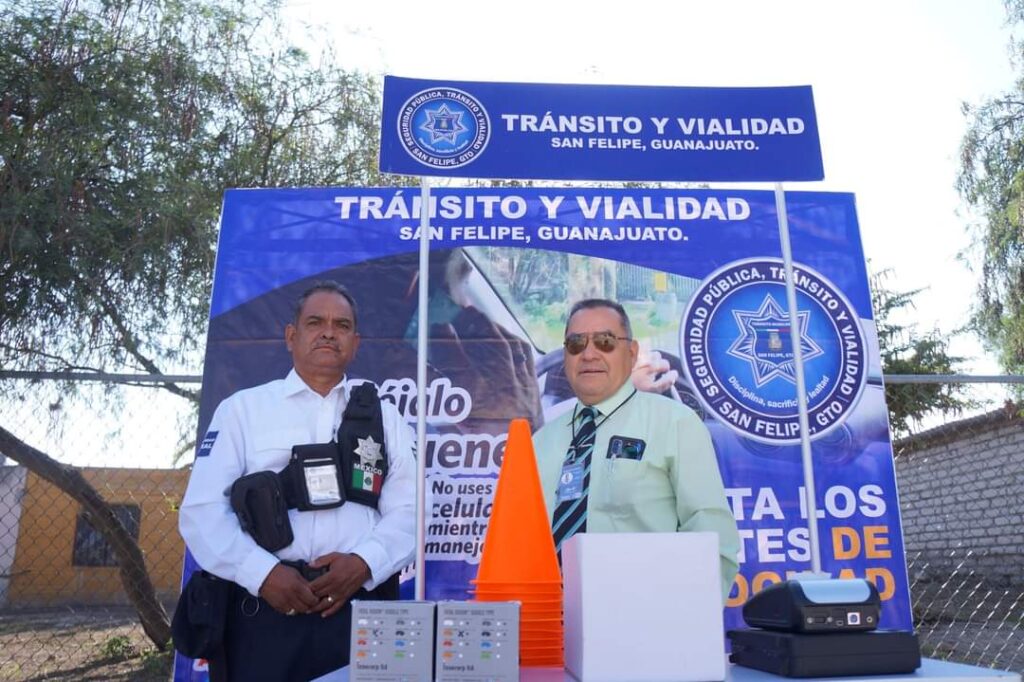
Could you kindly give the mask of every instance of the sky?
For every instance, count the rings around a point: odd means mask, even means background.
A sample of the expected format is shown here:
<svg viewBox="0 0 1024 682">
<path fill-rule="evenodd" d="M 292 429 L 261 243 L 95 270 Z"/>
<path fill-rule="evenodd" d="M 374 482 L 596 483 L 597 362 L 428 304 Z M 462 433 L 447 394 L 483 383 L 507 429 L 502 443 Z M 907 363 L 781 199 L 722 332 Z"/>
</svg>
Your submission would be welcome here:
<svg viewBox="0 0 1024 682">
<path fill-rule="evenodd" d="M 864 249 L 873 270 L 892 269 L 889 287 L 901 291 L 923 288 L 907 321 L 947 334 L 967 322 L 976 279 L 956 256 L 970 244 L 969 217 L 954 188 L 959 144 L 967 123 L 960 107 L 1006 90 L 1014 80 L 1008 47 L 1010 37 L 1001 0 L 896 0 L 743 2 L 727 0 L 604 3 L 558 0 L 491 3 L 448 0 L 442 4 L 285 0 L 285 10 L 299 41 L 310 29 L 328 35 L 343 66 L 368 73 L 455 80 L 688 86 L 812 85 L 827 179 L 820 183 L 789 183 L 787 189 L 842 191 L 856 194 Z M 138 388 L 148 400 L 127 399 L 138 411 L 122 421 L 146 425 L 145 438 L 121 433 L 122 440 L 78 429 L 76 437 L 54 445 L 44 422 L 22 437 L 49 448 L 65 462 L 96 465 L 124 463 L 124 442 L 146 444 L 128 454 L 137 466 L 167 466 L 187 411 L 174 415 L 181 401 Z M 998 366 L 973 337 L 953 338 L 951 352 L 972 357 L 960 367 L 968 374 L 999 374 Z M 988 387 L 984 397 L 999 399 Z"/>
<path fill-rule="evenodd" d="M 314 0 L 292 0 L 284 5 L 291 20 L 325 32 L 334 43 L 342 66 L 376 74 L 459 80 L 684 86 L 812 85 L 825 165 L 825 182 L 788 184 L 785 188 L 853 192 L 856 196 L 864 248 L 873 272 L 891 268 L 890 288 L 901 291 L 923 288 L 908 319 L 923 331 L 936 328 L 947 334 L 966 323 L 977 279 L 956 256 L 970 244 L 970 217 L 955 190 L 959 142 L 968 123 L 960 107 L 1005 90 L 1014 82 L 1008 47 L 1010 34 L 1001 0 L 863 0 L 856 2 L 740 2 L 736 0 L 606 3 L 566 1 L 486 3 L 451 0 L 426 12 L 422 6 L 396 2 L 327 3 Z M 966 373 L 998 374 L 998 366 L 975 339 L 966 336 L 952 340 L 952 352 L 972 358 L 961 366 Z"/>
</svg>

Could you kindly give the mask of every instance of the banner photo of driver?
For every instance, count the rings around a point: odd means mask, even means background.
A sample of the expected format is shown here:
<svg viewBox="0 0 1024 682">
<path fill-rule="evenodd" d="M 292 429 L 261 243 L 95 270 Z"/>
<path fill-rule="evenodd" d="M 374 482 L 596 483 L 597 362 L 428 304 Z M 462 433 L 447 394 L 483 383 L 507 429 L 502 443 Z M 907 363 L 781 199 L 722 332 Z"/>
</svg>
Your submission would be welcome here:
<svg viewBox="0 0 1024 682">
<path fill-rule="evenodd" d="M 431 227 L 427 399 L 427 466 L 426 598 L 467 599 L 470 580 L 475 577 L 510 419 L 527 418 L 535 430 L 573 402 L 563 370 L 562 340 L 570 304 L 586 297 L 612 298 L 626 307 L 642 352 L 631 377 L 637 388 L 684 402 L 701 416 L 711 432 L 727 493 L 741 536 L 740 570 L 727 601 L 725 629 L 743 626 L 739 607 L 755 592 L 811 565 L 803 497 L 794 365 L 774 195 L 769 191 L 569 188 L 435 189 L 428 207 Z M 223 204 L 198 430 L 203 435 L 216 406 L 233 392 L 285 376 L 292 363 L 282 338 L 295 299 L 316 280 L 334 280 L 348 287 L 358 303 L 361 344 L 347 374 L 350 382 L 372 381 L 412 425 L 417 418 L 416 377 L 421 196 L 418 189 L 321 188 L 227 191 Z M 882 628 L 913 630 L 891 444 L 866 269 L 852 194 L 788 192 L 787 197 L 815 468 L 823 570 L 835 577 L 864 577 L 874 582 L 882 596 Z M 185 578 L 196 565 L 188 556 Z"/>
</svg>

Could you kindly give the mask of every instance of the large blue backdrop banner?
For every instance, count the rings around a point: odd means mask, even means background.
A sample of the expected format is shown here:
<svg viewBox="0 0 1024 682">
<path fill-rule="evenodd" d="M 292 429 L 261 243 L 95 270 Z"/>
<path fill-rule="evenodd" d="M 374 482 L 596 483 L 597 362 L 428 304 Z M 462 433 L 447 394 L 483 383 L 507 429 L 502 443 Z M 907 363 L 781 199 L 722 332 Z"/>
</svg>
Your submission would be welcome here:
<svg viewBox="0 0 1024 682">
<path fill-rule="evenodd" d="M 513 178 L 593 180 L 808 181 L 824 178 L 811 86 L 737 88 L 568 85 L 418 80 L 389 76 L 385 78 L 380 152 L 380 170 L 409 175 L 435 175 L 486 178 Z"/>
<path fill-rule="evenodd" d="M 349 370 L 350 380 L 370 380 L 415 424 L 419 214 L 428 210 L 433 248 L 430 255 L 427 412 L 426 597 L 463 599 L 476 572 L 510 418 L 526 417 L 535 428 L 573 403 L 563 369 L 561 344 L 567 308 L 577 299 L 594 295 L 620 300 L 629 313 L 643 354 L 632 381 L 694 408 L 712 434 L 727 493 L 742 539 L 741 569 L 726 605 L 726 628 L 741 626 L 740 606 L 753 592 L 810 566 L 808 528 L 803 496 L 792 346 L 774 194 L 750 190 L 438 189 L 424 208 L 418 189 L 231 190 L 224 199 L 200 416 L 202 434 L 217 404 L 235 391 L 285 376 L 292 363 L 282 339 L 294 299 L 315 279 L 336 279 L 351 289 L 360 305 L 360 350 Z M 876 583 L 883 599 L 882 628 L 913 629 L 894 472 L 875 330 L 853 195 L 793 192 L 787 194 L 801 342 L 805 362 L 823 569 L 837 577 L 866 577 Z M 202 679 L 202 663 L 179 666 L 179 679 Z"/>
</svg>

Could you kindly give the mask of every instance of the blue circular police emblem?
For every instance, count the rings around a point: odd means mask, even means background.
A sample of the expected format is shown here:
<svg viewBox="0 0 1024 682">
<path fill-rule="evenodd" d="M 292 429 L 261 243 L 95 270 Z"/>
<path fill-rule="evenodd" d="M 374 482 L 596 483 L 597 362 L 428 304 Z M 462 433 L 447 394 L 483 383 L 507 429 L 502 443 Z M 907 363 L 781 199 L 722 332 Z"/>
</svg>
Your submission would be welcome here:
<svg viewBox="0 0 1024 682">
<path fill-rule="evenodd" d="M 440 169 L 453 169 L 471 163 L 484 151 L 490 138 L 491 128 L 487 112 L 478 100 L 464 91 L 452 88 L 440 87 L 420 91 L 407 100 L 400 110 L 398 121 L 399 137 L 406 150 L 414 159 L 427 166 Z"/>
<path fill-rule="evenodd" d="M 782 259 L 737 260 L 706 277 L 690 300 L 682 321 L 680 335 L 682 364 L 703 406 L 735 432 L 762 442 L 780 444 L 800 442 L 793 341 L 785 289 L 785 273 Z M 841 424 L 855 406 L 863 390 L 867 372 L 865 340 L 854 308 L 834 285 L 812 269 L 793 264 L 797 303 L 798 340 L 802 353 L 811 439 L 819 438 Z"/>
</svg>

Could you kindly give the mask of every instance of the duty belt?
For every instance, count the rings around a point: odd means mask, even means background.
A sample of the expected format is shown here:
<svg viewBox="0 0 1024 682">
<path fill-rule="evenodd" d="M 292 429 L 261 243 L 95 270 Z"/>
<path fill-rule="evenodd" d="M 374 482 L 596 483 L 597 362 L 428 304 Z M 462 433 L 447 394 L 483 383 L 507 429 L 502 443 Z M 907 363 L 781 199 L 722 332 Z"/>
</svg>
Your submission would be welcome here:
<svg viewBox="0 0 1024 682">
<path fill-rule="evenodd" d="M 327 573 L 329 569 L 329 566 L 319 568 L 315 568 L 306 562 L 300 560 L 296 561 L 280 560 L 281 564 L 292 568 L 299 572 L 302 577 L 309 582 L 313 581 L 317 578 Z"/>
</svg>

